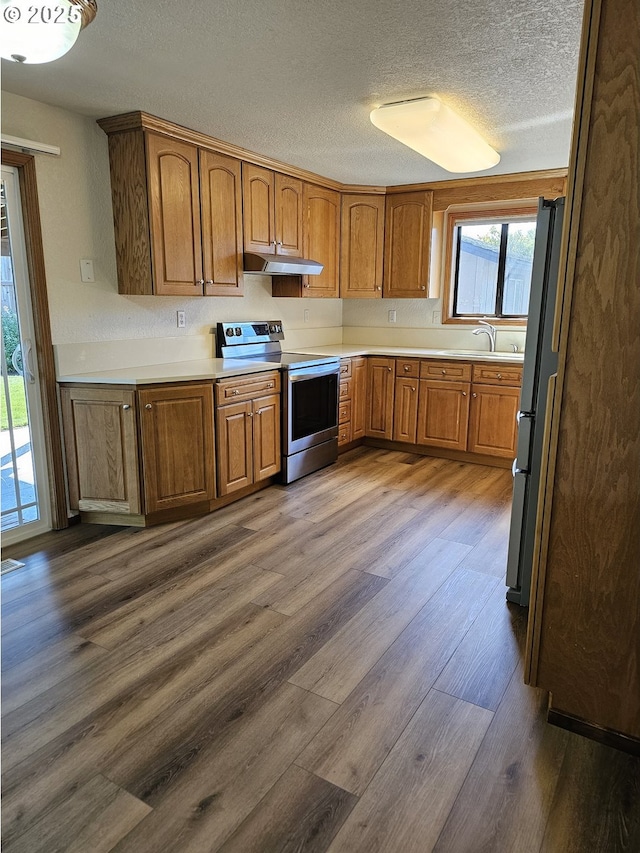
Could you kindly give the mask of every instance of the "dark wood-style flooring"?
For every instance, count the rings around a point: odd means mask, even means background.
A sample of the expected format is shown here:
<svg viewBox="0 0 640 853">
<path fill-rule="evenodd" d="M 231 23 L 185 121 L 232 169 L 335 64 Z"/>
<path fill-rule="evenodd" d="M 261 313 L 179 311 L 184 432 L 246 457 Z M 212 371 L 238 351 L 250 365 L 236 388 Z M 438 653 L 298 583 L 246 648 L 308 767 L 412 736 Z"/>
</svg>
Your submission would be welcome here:
<svg viewBox="0 0 640 853">
<path fill-rule="evenodd" d="M 522 654 L 526 612 L 505 602 L 504 575 L 511 483 L 508 471 L 362 447 L 343 456 L 337 465 L 287 487 L 272 487 L 204 518 L 141 530 L 81 525 L 7 550 L 6 556 L 23 557 L 28 567 L 3 577 L 3 849 L 5 853 L 222 851 L 229 853 L 304 851 L 407 853 L 602 853 L 640 850 L 640 760 L 546 724 L 546 694 L 523 685 Z"/>
</svg>

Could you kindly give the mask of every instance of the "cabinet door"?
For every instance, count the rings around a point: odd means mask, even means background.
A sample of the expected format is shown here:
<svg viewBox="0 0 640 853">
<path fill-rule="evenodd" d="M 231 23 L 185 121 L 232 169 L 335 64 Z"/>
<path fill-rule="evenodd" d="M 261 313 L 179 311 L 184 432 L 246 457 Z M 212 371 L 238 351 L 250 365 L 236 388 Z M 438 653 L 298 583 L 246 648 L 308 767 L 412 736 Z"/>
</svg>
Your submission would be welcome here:
<svg viewBox="0 0 640 853">
<path fill-rule="evenodd" d="M 378 357 L 369 357 L 367 367 L 367 403 L 366 436 L 390 440 L 392 436 L 393 418 L 393 407 L 395 363 L 394 359 Z"/>
<path fill-rule="evenodd" d="M 302 181 L 276 172 L 275 177 L 275 232 L 276 244 L 275 249 L 277 254 L 298 257 L 302 256 L 303 246 L 303 196 Z"/>
<path fill-rule="evenodd" d="M 417 444 L 461 450 L 467 450 L 470 392 L 470 383 L 420 379 L 418 414 Z"/>
<path fill-rule="evenodd" d="M 218 495 L 224 496 L 250 485 L 253 481 L 253 460 L 252 401 L 219 407 L 216 413 L 218 444 Z"/>
<path fill-rule="evenodd" d="M 519 408 L 520 388 L 478 385 L 474 384 L 472 388 L 471 410 L 469 428 L 468 451 L 506 458 L 514 458 L 516 454 L 517 428 L 516 417 Z"/>
<path fill-rule="evenodd" d="M 427 297 L 430 261 L 430 249 L 432 222 L 432 191 L 422 191 L 388 195 L 386 202 L 385 250 L 383 293 L 385 297 L 404 298 Z"/>
<path fill-rule="evenodd" d="M 418 379 L 399 377 L 395 381 L 394 414 L 393 423 L 393 437 L 395 441 L 415 443 L 416 439 L 418 400 Z"/>
<path fill-rule="evenodd" d="M 212 384 L 169 386 L 138 391 L 141 429 L 143 472 L 146 512 L 151 513 L 164 509 L 170 509 L 212 500 L 215 495 L 213 402 Z"/>
<path fill-rule="evenodd" d="M 346 195 L 342 195 L 341 229 L 340 292 L 341 298 L 380 298 L 382 294 L 383 255 L 384 249 L 384 213 L 385 197 L 378 195 Z"/>
<path fill-rule="evenodd" d="M 209 151 L 200 150 L 200 186 L 202 233 L 203 270 L 205 281 L 205 296 L 242 295 L 243 285 L 243 256 L 241 163 L 236 159 Z"/>
<path fill-rule="evenodd" d="M 258 482 L 276 474 L 281 468 L 281 443 L 280 396 L 276 394 L 254 399 L 253 404 L 253 482 Z"/>
<path fill-rule="evenodd" d="M 364 437 L 366 433 L 366 413 L 367 391 L 367 360 L 363 357 L 354 357 L 352 360 L 352 416 L 351 420 L 352 426 L 352 439 L 355 440 Z"/>
<path fill-rule="evenodd" d="M 308 184 L 304 184 L 303 192 L 305 221 L 304 226 L 304 257 L 324 264 L 323 272 L 319 275 L 303 276 L 303 286 L 302 295 L 308 297 L 338 297 L 340 230 L 340 196 L 338 192 Z"/>
<path fill-rule="evenodd" d="M 131 514 L 139 514 L 141 510 L 139 482 L 135 395 L 133 391 L 86 388 L 61 388 L 61 395 L 70 507 L 75 510 Z"/>
<path fill-rule="evenodd" d="M 245 251 L 274 253 L 275 249 L 275 208 L 274 193 L 275 189 L 274 172 L 243 161 L 242 170 L 244 244 Z"/>
<path fill-rule="evenodd" d="M 147 148 L 149 196 L 154 293 L 160 295 L 203 295 L 203 285 L 198 159 L 198 149 L 193 145 L 150 133 L 147 136 Z"/>
</svg>

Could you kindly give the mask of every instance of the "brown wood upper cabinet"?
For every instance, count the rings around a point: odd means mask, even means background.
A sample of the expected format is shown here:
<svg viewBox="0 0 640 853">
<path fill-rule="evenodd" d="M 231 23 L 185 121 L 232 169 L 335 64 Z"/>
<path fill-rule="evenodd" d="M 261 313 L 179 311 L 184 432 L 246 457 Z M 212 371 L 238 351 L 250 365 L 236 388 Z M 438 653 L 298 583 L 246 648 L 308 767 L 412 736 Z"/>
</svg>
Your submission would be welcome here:
<svg viewBox="0 0 640 853">
<path fill-rule="evenodd" d="M 303 214 L 302 181 L 298 179 L 245 162 L 242 169 L 243 200 L 244 210 L 244 249 L 248 251 L 285 255 L 298 257 L 302 255 Z"/>
<path fill-rule="evenodd" d="M 341 207 L 340 196 L 338 192 L 310 184 L 305 183 L 303 190 L 305 220 L 304 225 L 304 257 L 323 263 L 324 269 L 320 275 L 302 276 L 302 296 L 332 297 L 337 298 L 339 294 L 340 213 Z"/>
<path fill-rule="evenodd" d="M 110 164 L 119 292 L 128 295 L 240 295 L 242 291 L 242 205 L 240 161 L 161 134 L 136 130 L 109 135 Z"/>
<path fill-rule="evenodd" d="M 340 296 L 344 298 L 380 298 L 382 294 L 383 274 L 385 197 L 381 195 L 342 194 L 341 226 L 340 283 Z"/>
<path fill-rule="evenodd" d="M 386 207 L 384 270 L 383 293 L 384 297 L 403 298 L 428 297 L 433 197 L 432 190 L 392 194 L 387 195 Z"/>
</svg>

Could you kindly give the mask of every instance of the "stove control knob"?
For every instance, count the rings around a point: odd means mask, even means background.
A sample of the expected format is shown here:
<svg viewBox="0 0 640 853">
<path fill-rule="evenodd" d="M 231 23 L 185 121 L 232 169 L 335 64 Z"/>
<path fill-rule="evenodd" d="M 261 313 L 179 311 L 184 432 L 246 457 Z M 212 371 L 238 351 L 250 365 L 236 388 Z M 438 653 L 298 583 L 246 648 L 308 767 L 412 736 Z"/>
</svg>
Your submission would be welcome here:
<svg viewBox="0 0 640 853">
<path fill-rule="evenodd" d="M 234 335 L 234 331 L 233 328 L 227 328 L 226 333 L 226 335 L 230 337 Z"/>
<path fill-rule="evenodd" d="M 271 324 L 269 327 L 269 331 L 270 333 L 274 333 L 277 332 L 277 327 L 275 324 Z"/>
<path fill-rule="evenodd" d="M 235 335 L 237 336 L 241 336 L 242 334 L 242 329 L 239 327 L 235 327 Z"/>
</svg>

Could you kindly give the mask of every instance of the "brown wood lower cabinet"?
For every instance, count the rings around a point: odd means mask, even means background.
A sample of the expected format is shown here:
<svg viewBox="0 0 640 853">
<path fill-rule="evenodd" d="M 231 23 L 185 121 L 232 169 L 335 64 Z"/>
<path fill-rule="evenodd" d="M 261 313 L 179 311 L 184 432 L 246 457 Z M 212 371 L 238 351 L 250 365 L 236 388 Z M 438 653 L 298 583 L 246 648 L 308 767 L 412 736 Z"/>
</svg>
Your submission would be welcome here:
<svg viewBox="0 0 640 853">
<path fill-rule="evenodd" d="M 520 387 L 484 385 L 473 384 L 472 390 L 469 425 L 468 448 L 470 452 L 513 459 L 516 451 L 517 431 L 516 418 L 519 406 L 520 394 Z"/>
<path fill-rule="evenodd" d="M 218 495 L 223 497 L 274 475 L 281 470 L 280 378 L 278 372 L 261 374 L 251 378 L 236 378 L 219 382 L 216 386 L 218 405 L 216 412 L 218 475 Z M 254 396 L 256 389 L 261 387 L 273 389 L 273 393 Z M 221 401 L 235 397 L 240 397 L 240 402 L 220 405 Z"/>
<path fill-rule="evenodd" d="M 395 360 L 391 358 L 373 356 L 368 358 L 367 373 L 367 397 L 366 436 L 390 440 L 393 435 Z"/>
<path fill-rule="evenodd" d="M 463 382 L 452 382 L 436 380 L 420 379 L 417 425 L 417 444 L 465 451 L 467 446 L 470 394 L 470 384 Z"/>
<path fill-rule="evenodd" d="M 145 508 L 147 514 L 197 503 L 209 502 L 215 498 L 213 399 L 212 383 L 181 386 L 163 386 L 138 392 Z"/>
<path fill-rule="evenodd" d="M 78 387 L 62 387 L 60 391 L 63 417 L 70 508 L 74 510 L 130 514 L 138 514 L 142 511 L 138 468 L 138 446 L 135 391 L 115 388 Z"/>
<path fill-rule="evenodd" d="M 395 391 L 393 425 L 393 440 L 398 441 L 403 441 L 416 444 L 418 401 L 418 379 L 414 378 L 396 377 L 395 382 Z"/>
<path fill-rule="evenodd" d="M 339 403 L 338 444 L 341 448 L 365 436 L 367 387 L 367 359 L 363 357 L 341 358 L 339 394 Z"/>
</svg>

